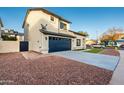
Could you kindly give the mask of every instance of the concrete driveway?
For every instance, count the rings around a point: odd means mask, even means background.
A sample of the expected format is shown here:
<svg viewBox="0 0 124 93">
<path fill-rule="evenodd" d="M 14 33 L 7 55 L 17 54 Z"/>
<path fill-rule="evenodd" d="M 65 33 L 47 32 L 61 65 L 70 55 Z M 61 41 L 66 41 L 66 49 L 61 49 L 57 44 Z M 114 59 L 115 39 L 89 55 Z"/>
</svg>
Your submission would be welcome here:
<svg viewBox="0 0 124 93">
<path fill-rule="evenodd" d="M 59 56 L 70 59 L 81 62 L 92 65 L 102 68 L 107 69 L 113 71 L 114 71 L 114 70 L 116 67 L 119 61 L 119 57 L 115 56 L 105 55 L 101 54 L 97 54 L 89 53 L 81 51 L 61 51 L 63 52 L 58 52 L 50 53 L 50 54 Z"/>
</svg>

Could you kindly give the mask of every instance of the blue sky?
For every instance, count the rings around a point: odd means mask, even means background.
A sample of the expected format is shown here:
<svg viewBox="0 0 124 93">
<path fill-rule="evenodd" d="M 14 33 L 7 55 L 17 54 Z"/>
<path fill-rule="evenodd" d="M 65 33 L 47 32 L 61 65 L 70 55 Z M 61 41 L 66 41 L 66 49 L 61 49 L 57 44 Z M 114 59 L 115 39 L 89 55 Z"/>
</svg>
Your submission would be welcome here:
<svg viewBox="0 0 124 93">
<path fill-rule="evenodd" d="M 104 32 L 109 28 L 114 27 L 119 27 L 124 28 L 124 8 L 93 8 L 75 7 L 68 7 L 70 8 L 64 7 L 48 7 L 44 9 L 46 9 L 59 15 L 72 22 L 71 26 L 71 30 L 78 31 L 87 31 L 89 33 L 90 37 L 91 38 L 95 39 L 97 35 L 96 34 L 96 30 L 98 34 L 99 35 Z M 2 19 L 4 26 L 4 28 L 13 29 L 17 30 L 15 31 L 23 32 L 22 26 L 25 15 L 28 8 L 24 7 L 8 8 L 10 7 L 6 8 L 7 7 L 3 8 L 1 6 L 0 11 L 0 16 Z"/>
</svg>

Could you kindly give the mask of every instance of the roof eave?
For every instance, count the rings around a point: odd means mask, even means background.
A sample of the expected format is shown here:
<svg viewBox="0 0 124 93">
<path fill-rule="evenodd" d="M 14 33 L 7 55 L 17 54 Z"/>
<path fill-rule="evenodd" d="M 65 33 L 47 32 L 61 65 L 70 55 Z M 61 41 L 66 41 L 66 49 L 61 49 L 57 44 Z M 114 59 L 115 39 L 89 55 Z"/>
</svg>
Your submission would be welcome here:
<svg viewBox="0 0 124 93">
<path fill-rule="evenodd" d="M 41 28 L 40 31 L 41 32 L 45 34 L 54 35 L 66 37 L 77 38 L 74 36 L 70 35 L 61 33 L 57 33 L 50 31 L 43 31 Z"/>
<path fill-rule="evenodd" d="M 70 30 L 69 31 L 74 33 L 75 34 L 86 37 L 86 36 L 74 31 Z"/>
<path fill-rule="evenodd" d="M 29 9 L 28 9 L 25 16 L 24 21 L 22 27 L 23 29 L 28 15 L 31 10 Z"/>
</svg>

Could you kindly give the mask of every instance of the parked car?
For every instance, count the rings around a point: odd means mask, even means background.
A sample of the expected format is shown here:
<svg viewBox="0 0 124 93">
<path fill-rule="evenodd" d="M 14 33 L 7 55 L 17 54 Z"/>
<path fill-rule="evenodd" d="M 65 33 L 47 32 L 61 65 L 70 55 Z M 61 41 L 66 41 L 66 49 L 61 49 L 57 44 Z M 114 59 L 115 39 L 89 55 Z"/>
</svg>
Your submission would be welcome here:
<svg viewBox="0 0 124 93">
<path fill-rule="evenodd" d="M 87 43 L 86 47 L 87 49 L 91 49 L 92 47 L 92 45 L 88 45 Z"/>
<path fill-rule="evenodd" d="M 97 44 L 93 44 L 92 47 L 95 48 L 105 48 L 105 45 Z"/>
<path fill-rule="evenodd" d="M 121 45 L 120 48 L 124 48 L 124 45 Z"/>
</svg>

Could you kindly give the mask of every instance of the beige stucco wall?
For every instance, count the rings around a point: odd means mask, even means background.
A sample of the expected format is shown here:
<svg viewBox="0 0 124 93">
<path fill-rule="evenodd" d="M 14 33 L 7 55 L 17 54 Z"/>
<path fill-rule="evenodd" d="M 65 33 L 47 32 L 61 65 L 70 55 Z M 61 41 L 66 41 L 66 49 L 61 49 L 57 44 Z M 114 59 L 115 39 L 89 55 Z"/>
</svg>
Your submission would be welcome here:
<svg viewBox="0 0 124 93">
<path fill-rule="evenodd" d="M 38 30 L 41 29 L 41 24 L 46 25 L 47 23 L 47 30 L 49 31 L 56 32 L 60 31 L 59 30 L 60 25 L 59 27 L 60 24 L 59 23 L 60 21 L 65 23 L 66 25 L 67 23 L 67 32 L 69 30 L 70 26 L 70 24 L 61 20 L 60 20 L 56 17 L 54 15 L 54 21 L 51 21 L 50 18 L 52 15 L 48 14 L 38 10 L 34 10 L 36 11 L 30 11 L 30 13 L 28 15 L 27 19 L 25 23 L 25 27 L 28 23 L 30 28 L 29 31 L 31 28 L 35 28 L 38 27 Z"/>
<path fill-rule="evenodd" d="M 41 11 L 31 11 L 28 15 L 27 19 L 24 26 L 25 38 L 25 40 L 30 40 L 31 38 L 29 34 L 28 29 L 31 33 L 31 31 L 35 31 L 35 32 L 40 30 L 42 28 L 41 25 L 42 24 L 45 26 L 47 23 L 47 31 L 56 32 L 62 33 L 66 33 L 70 31 L 68 31 L 70 28 L 70 24 L 66 22 L 60 20 L 56 17 L 54 17 L 54 21 L 51 21 L 50 18 L 52 16 Z M 64 30 L 60 29 L 60 24 L 59 23 L 60 21 L 66 24 L 67 24 L 67 30 Z"/>
<path fill-rule="evenodd" d="M 29 50 L 31 50 L 43 53 L 48 53 L 48 43 L 49 39 L 47 35 L 41 35 L 41 39 L 37 41 L 29 41 Z M 46 40 L 46 38 L 47 38 L 47 39 Z"/>
<path fill-rule="evenodd" d="M 17 41 L 0 41 L 0 53 L 4 53 L 13 52 L 19 52 L 19 42 Z"/>
<path fill-rule="evenodd" d="M 24 41 L 24 36 L 16 36 L 18 42 L 19 41 Z"/>
<path fill-rule="evenodd" d="M 80 35 L 75 34 L 76 38 L 72 39 L 72 50 L 81 49 L 85 49 L 86 47 L 85 41 L 85 37 Z M 80 39 L 81 41 L 81 45 L 79 46 L 77 46 L 77 39 Z"/>
<path fill-rule="evenodd" d="M 30 39 L 28 37 L 29 27 L 28 23 L 26 23 L 24 27 L 24 41 L 28 41 Z"/>
</svg>

